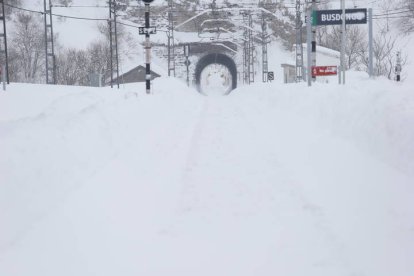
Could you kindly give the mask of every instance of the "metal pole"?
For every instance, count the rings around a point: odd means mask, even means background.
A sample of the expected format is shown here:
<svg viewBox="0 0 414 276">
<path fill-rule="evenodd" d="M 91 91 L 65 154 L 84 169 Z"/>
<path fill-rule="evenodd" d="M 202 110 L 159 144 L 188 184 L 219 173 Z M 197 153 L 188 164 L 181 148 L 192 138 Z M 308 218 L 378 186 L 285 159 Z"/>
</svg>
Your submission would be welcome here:
<svg viewBox="0 0 414 276">
<path fill-rule="evenodd" d="M 113 37 L 112 28 L 112 21 L 111 16 L 112 12 L 110 10 L 110 18 L 108 22 L 109 26 L 109 30 L 110 48 L 110 85 L 112 89 L 113 87 L 113 80 L 114 82 L 113 75 L 113 40 L 112 35 Z M 110 3 L 109 5 L 111 6 L 111 2 L 108 3 Z"/>
<path fill-rule="evenodd" d="M 345 27 L 346 21 L 345 13 L 346 15 L 345 6 L 345 0 L 341 0 L 342 17 L 341 38 L 341 59 L 340 64 L 341 62 L 342 80 L 342 84 L 345 84 L 345 73 L 346 69 L 345 60 L 345 47 L 346 31 Z"/>
<path fill-rule="evenodd" d="M 189 82 L 189 60 L 187 55 L 186 60 L 186 77 L 187 85 L 188 87 L 190 83 Z"/>
<path fill-rule="evenodd" d="M 184 45 L 184 52 L 186 60 L 185 62 L 186 68 L 186 76 L 187 86 L 189 86 L 189 45 L 187 44 L 188 45 Z"/>
<path fill-rule="evenodd" d="M 312 67 L 315 66 L 316 66 L 316 26 L 312 26 L 311 30 L 312 36 Z M 316 11 L 317 7 L 316 2 L 316 0 L 312 0 L 312 11 Z M 312 76 L 312 80 L 315 81 L 316 81 L 316 76 Z"/>
<path fill-rule="evenodd" d="M 114 74 L 115 71 L 116 77 L 116 81 L 118 89 L 120 84 L 119 75 L 119 61 L 118 48 L 117 25 L 117 4 L 116 0 L 109 0 L 109 28 L 110 50 L 110 70 L 111 88 L 113 88 L 115 79 Z"/>
<path fill-rule="evenodd" d="M 174 5 L 173 0 L 168 0 L 169 11 L 168 12 L 168 30 L 167 34 L 168 40 L 168 76 L 171 76 L 171 71 L 173 71 L 173 75 L 175 78 L 175 53 L 174 32 L 174 20 L 173 9 Z"/>
<path fill-rule="evenodd" d="M 169 7 L 168 18 L 169 23 L 167 35 L 168 40 L 167 43 L 167 52 L 168 60 L 167 64 L 168 68 L 168 76 L 172 75 L 171 74 L 170 70 L 171 66 L 171 29 L 170 31 L 171 25 L 171 0 L 169 0 L 168 3 Z"/>
<path fill-rule="evenodd" d="M 149 31 L 145 35 L 145 39 L 146 59 L 146 93 L 150 95 L 150 90 L 151 82 L 150 84 L 151 78 L 151 72 L 150 68 L 151 54 L 150 49 L 151 51 L 150 36 Z M 149 30 L 150 26 L 150 7 L 149 3 L 145 3 L 145 27 L 148 31 Z"/>
<path fill-rule="evenodd" d="M 4 32 L 4 43 L 5 63 L 6 67 L 5 68 L 6 72 L 7 84 L 11 83 L 10 82 L 9 79 L 9 75 L 8 56 L 7 39 L 6 22 L 5 5 L 4 0 L 1 1 L 2 7 L 3 26 Z"/>
<path fill-rule="evenodd" d="M 401 52 L 397 52 L 397 62 L 395 70 L 396 72 L 396 80 L 398 83 L 401 79 L 400 75 L 402 70 L 401 57 Z"/>
<path fill-rule="evenodd" d="M 114 3 L 114 26 L 115 50 L 115 56 L 116 70 L 116 74 L 117 86 L 118 90 L 120 88 L 119 73 L 119 62 L 118 49 L 118 45 L 117 26 L 117 12 L 116 14 L 117 5 L 115 1 Z"/>
<path fill-rule="evenodd" d="M 368 17 L 369 23 L 368 21 L 369 27 L 369 61 L 368 70 L 370 78 L 371 78 L 374 76 L 373 67 L 373 17 L 373 12 L 372 8 L 369 8 L 368 11 Z"/>
<path fill-rule="evenodd" d="M 52 7 L 51 0 L 44 0 L 44 13 L 45 35 L 45 46 L 46 68 L 46 84 L 56 84 L 56 79 L 55 60 L 54 45 L 53 30 Z"/>
<path fill-rule="evenodd" d="M 109 28 L 110 52 L 110 85 L 112 89 L 113 87 L 113 44 L 113 40 L 112 35 L 113 37 L 112 28 L 112 0 L 109 0 L 109 20 L 108 22 Z"/>
<path fill-rule="evenodd" d="M 341 84 L 342 80 L 341 75 L 342 77 L 342 75 L 341 71 L 342 73 L 341 69 L 342 70 L 341 66 L 339 66 L 338 71 L 338 84 Z"/>
<path fill-rule="evenodd" d="M 253 30 L 252 32 L 253 26 L 253 22 L 252 15 L 253 14 L 249 13 L 249 27 L 250 27 L 248 31 L 249 31 L 249 84 L 252 83 L 254 83 L 254 49 Z"/>
<path fill-rule="evenodd" d="M 53 26 L 52 9 L 52 0 L 49 0 L 49 10 L 50 26 L 51 34 L 50 38 L 52 51 L 52 68 L 53 79 L 52 84 L 56 84 L 56 60 L 54 48 Z"/>
<path fill-rule="evenodd" d="M 312 18 L 311 20 L 312 12 L 311 10 L 308 10 L 307 15 L 307 78 L 308 86 L 311 86 L 312 84 L 312 64 L 311 49 L 312 31 L 311 24 Z"/>
<path fill-rule="evenodd" d="M 267 41 L 267 27 L 265 19 L 264 13 L 262 10 L 262 23 L 261 21 L 262 25 L 262 81 L 264 82 L 268 82 L 268 60 Z"/>
<path fill-rule="evenodd" d="M 167 33 L 168 38 L 167 47 L 167 57 L 168 63 L 167 61 L 168 65 L 167 63 L 168 69 L 168 76 L 172 75 L 171 74 L 170 67 L 171 69 L 171 36 Z"/>
<path fill-rule="evenodd" d="M 45 32 L 44 30 L 45 48 L 45 53 L 46 71 L 46 84 L 48 84 L 49 76 L 48 59 L 48 47 L 47 24 L 47 0 L 44 0 L 44 13 L 45 11 L 44 18 L 44 24 Z"/>
<path fill-rule="evenodd" d="M 301 82 L 303 78 L 303 56 L 302 33 L 302 29 L 301 8 L 301 0 L 296 0 L 296 26 L 295 24 L 296 30 L 296 60 L 296 82 Z"/>
<path fill-rule="evenodd" d="M 6 91 L 6 84 L 7 80 L 6 73 L 6 66 L 4 63 L 1 68 L 1 74 L 3 85 L 3 91 Z"/>
</svg>

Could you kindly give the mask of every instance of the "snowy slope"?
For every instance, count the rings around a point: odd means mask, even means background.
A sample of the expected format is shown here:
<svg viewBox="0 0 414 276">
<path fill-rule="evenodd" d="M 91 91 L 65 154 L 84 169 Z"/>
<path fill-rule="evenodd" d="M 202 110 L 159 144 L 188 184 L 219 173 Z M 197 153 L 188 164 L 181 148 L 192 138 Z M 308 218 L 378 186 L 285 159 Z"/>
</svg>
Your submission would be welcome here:
<svg viewBox="0 0 414 276">
<path fill-rule="evenodd" d="M 0 275 L 181 275 L 391 275 L 409 276 L 413 274 L 414 239 L 413 176 L 414 166 L 414 96 L 410 85 L 393 83 L 383 79 L 369 80 L 363 75 L 350 75 L 350 84 L 340 88 L 335 84 L 318 84 L 307 90 L 304 84 L 285 85 L 278 83 L 239 88 L 227 97 L 203 97 L 172 79 L 154 80 L 154 95 L 145 96 L 143 84 L 119 90 L 12 84 L 0 99 Z"/>
</svg>

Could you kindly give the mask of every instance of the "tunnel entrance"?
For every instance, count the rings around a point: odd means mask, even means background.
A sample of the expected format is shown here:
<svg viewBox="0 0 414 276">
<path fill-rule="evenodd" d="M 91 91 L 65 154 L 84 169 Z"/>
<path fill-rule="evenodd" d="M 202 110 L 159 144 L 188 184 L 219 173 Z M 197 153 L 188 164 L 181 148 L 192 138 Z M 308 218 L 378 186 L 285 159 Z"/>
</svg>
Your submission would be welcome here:
<svg viewBox="0 0 414 276">
<path fill-rule="evenodd" d="M 207 95 L 228 95 L 231 91 L 237 87 L 237 68 L 232 58 L 224 54 L 216 53 L 211 53 L 201 58 L 198 62 L 195 69 L 195 77 L 197 89 L 200 93 Z"/>
</svg>

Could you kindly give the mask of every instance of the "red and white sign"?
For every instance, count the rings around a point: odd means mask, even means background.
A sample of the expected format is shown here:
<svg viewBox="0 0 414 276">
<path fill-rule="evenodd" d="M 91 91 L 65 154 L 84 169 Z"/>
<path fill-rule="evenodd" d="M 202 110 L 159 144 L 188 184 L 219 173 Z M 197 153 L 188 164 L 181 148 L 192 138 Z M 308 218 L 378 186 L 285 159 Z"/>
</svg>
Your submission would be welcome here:
<svg viewBox="0 0 414 276">
<path fill-rule="evenodd" d="M 313 66 L 312 69 L 312 75 L 313 77 L 318 76 L 326 76 L 337 75 L 337 66 Z"/>
</svg>

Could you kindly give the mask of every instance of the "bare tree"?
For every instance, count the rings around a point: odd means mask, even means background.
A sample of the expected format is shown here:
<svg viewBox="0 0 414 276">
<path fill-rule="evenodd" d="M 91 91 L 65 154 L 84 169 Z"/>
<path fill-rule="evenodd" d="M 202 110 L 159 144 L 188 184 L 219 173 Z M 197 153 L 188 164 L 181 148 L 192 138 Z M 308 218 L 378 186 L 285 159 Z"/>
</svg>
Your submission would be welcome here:
<svg viewBox="0 0 414 276">
<path fill-rule="evenodd" d="M 19 7 L 21 6 L 21 0 L 6 0 L 4 1 L 5 5 L 5 13 L 8 18 L 11 14 L 13 14 L 13 8 L 11 6 Z M 12 5 L 10 6 L 8 5 Z"/>
<path fill-rule="evenodd" d="M 414 1 L 412 0 L 402 0 L 402 2 L 400 5 L 403 9 L 401 12 L 401 17 L 399 20 L 399 24 L 402 30 L 402 32 L 406 33 L 410 33 L 414 32 Z"/>
<path fill-rule="evenodd" d="M 346 53 L 345 51 L 346 59 L 346 68 L 355 68 L 359 66 L 360 60 L 360 56 L 361 48 L 365 47 L 367 43 L 366 36 L 366 32 L 362 31 L 360 27 L 356 25 L 348 25 L 346 32 L 346 47 L 345 45 Z M 328 28 L 326 28 L 324 32 L 319 33 L 320 37 L 319 39 L 321 46 L 340 51 L 341 45 L 340 43 L 341 39 L 341 26 L 331 26 Z"/>
<path fill-rule="evenodd" d="M 89 74 L 95 73 L 96 74 L 103 74 L 105 79 L 110 78 L 110 51 L 108 43 L 105 41 L 98 41 L 91 44 L 87 51 L 89 60 L 88 69 Z"/>
<path fill-rule="evenodd" d="M 392 12 L 395 8 L 396 5 L 395 5 L 394 1 L 383 1 L 379 3 L 379 5 L 382 11 L 380 12 L 383 13 L 386 17 L 386 25 L 385 30 L 388 32 L 390 29 L 390 15 L 391 17 L 393 16 L 389 14 L 391 13 L 392 15 Z"/>
<path fill-rule="evenodd" d="M 83 50 L 71 49 L 66 49 L 58 55 L 57 62 L 57 79 L 59 84 L 70 85 L 88 85 L 88 77 L 87 79 L 88 71 L 87 67 L 89 63 L 88 58 L 87 52 Z"/>
<path fill-rule="evenodd" d="M 365 46 L 367 34 L 363 31 L 362 31 L 360 27 L 356 25 L 350 25 L 352 26 L 348 26 L 346 36 L 347 39 L 345 48 L 346 50 L 345 54 L 347 59 L 347 65 L 346 63 L 347 68 L 353 68 L 358 67 L 360 61 L 360 57 L 359 53 L 361 49 L 361 48 Z"/>
<path fill-rule="evenodd" d="M 40 16 L 27 13 L 17 13 L 14 20 L 14 28 L 11 34 L 10 49 L 14 50 L 10 52 L 15 56 L 11 60 L 11 67 L 19 68 L 11 74 L 11 79 L 15 81 L 28 82 L 40 82 L 42 77 L 44 76 L 44 38 L 41 19 Z"/>
<path fill-rule="evenodd" d="M 374 75 L 387 77 L 388 79 L 392 79 L 396 62 L 396 55 L 397 51 L 396 47 L 397 43 L 397 37 L 393 36 L 391 33 L 386 31 L 386 26 L 384 26 L 380 32 L 374 37 L 373 44 L 374 70 Z M 361 62 L 367 70 L 369 61 L 368 54 L 369 56 L 367 43 L 365 43 L 360 52 Z M 403 56 L 402 61 L 402 65 L 406 64 L 407 60 L 407 56 Z"/>
<path fill-rule="evenodd" d="M 57 78 L 59 84 L 70 85 L 80 85 L 85 86 L 90 85 L 90 78 L 92 74 L 102 74 L 106 80 L 110 75 L 110 55 L 108 43 L 102 40 L 102 41 L 93 42 L 87 50 L 67 49 L 63 49 L 59 54 L 57 60 Z"/>
</svg>

